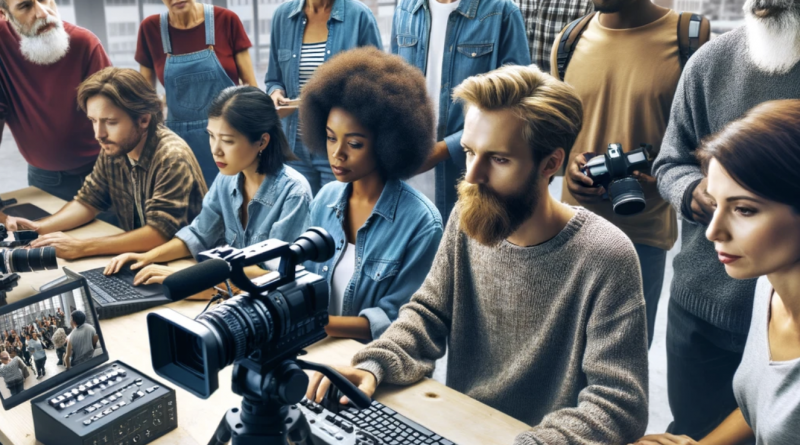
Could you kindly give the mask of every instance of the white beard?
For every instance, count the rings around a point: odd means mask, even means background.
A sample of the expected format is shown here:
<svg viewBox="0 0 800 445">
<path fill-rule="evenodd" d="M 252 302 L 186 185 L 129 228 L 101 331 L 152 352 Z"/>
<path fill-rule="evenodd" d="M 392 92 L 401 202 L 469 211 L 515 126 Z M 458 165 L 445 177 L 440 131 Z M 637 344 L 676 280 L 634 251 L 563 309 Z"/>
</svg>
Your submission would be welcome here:
<svg viewBox="0 0 800 445">
<path fill-rule="evenodd" d="M 62 59 L 68 52 L 70 43 L 69 36 L 64 28 L 63 24 L 59 18 L 53 16 L 49 16 L 38 21 L 31 27 L 30 33 L 24 33 L 19 27 L 15 25 L 16 30 L 20 35 L 20 50 L 25 59 L 32 63 L 39 65 L 50 65 Z M 36 35 L 36 31 L 48 24 L 54 24 L 56 27 L 40 35 Z"/>
<path fill-rule="evenodd" d="M 770 74 L 785 75 L 800 61 L 800 15 L 795 11 L 785 11 L 776 17 L 759 18 L 750 13 L 745 5 L 745 26 L 747 37 L 749 59 L 762 71 Z"/>
</svg>

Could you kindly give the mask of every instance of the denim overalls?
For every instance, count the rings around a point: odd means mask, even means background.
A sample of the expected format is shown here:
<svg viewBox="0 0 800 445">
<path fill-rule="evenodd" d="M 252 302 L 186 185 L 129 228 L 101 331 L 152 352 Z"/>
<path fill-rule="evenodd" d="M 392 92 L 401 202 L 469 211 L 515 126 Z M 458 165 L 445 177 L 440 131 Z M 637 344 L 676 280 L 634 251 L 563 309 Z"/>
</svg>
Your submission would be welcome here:
<svg viewBox="0 0 800 445">
<path fill-rule="evenodd" d="M 213 48 L 215 43 L 213 6 L 204 4 L 205 32 L 207 49 L 183 55 L 173 55 L 168 29 L 168 12 L 162 13 L 160 18 L 161 36 L 163 49 L 167 57 L 164 70 L 164 83 L 167 97 L 168 113 L 166 125 L 187 142 L 191 148 L 201 168 L 206 184 L 210 188 L 219 171 L 213 159 L 207 131 L 208 109 L 211 103 L 223 89 L 235 85 L 225 71 L 217 58 Z"/>
</svg>

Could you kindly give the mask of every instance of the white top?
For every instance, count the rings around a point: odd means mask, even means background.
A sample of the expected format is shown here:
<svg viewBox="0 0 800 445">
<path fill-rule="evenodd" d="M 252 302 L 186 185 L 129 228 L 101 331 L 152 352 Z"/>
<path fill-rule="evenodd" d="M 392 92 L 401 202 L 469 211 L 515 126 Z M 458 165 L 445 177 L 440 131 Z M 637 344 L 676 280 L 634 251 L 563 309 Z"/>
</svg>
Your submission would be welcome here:
<svg viewBox="0 0 800 445">
<path fill-rule="evenodd" d="M 435 121 L 438 127 L 439 109 L 441 88 L 442 82 L 442 68 L 445 46 L 445 41 L 449 15 L 456 10 L 460 4 L 460 0 L 450 3 L 445 4 L 435 0 L 430 0 L 429 5 L 431 16 L 431 23 L 428 52 L 426 74 L 427 92 L 434 105 Z"/>
<path fill-rule="evenodd" d="M 318 67 L 324 63 L 324 56 L 328 40 L 316 43 L 303 43 L 301 47 L 301 54 L 299 72 L 299 91 L 302 91 L 306 84 L 311 78 Z M 302 139 L 302 129 L 298 123 L 297 134 L 298 141 Z"/>
<path fill-rule="evenodd" d="M 333 272 L 333 278 L 331 284 L 331 292 L 329 306 L 329 315 L 336 316 L 340 316 L 343 311 L 343 299 L 346 289 L 350 282 L 354 272 L 355 266 L 355 245 L 348 242 L 347 246 Z"/>
</svg>

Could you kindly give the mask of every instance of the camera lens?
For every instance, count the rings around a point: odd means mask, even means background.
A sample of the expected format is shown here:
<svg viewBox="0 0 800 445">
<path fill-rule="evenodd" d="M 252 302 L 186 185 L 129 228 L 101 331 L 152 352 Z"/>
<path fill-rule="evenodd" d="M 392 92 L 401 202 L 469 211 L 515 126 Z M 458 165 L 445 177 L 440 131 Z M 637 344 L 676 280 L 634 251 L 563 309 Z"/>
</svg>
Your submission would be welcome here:
<svg viewBox="0 0 800 445">
<path fill-rule="evenodd" d="M 223 354 L 221 358 L 220 368 L 230 365 L 236 360 L 244 358 L 248 351 L 253 351 L 258 346 L 267 342 L 271 339 L 273 328 L 272 317 L 262 301 L 247 297 L 235 297 L 198 316 L 196 320 L 213 331 L 220 340 L 219 349 Z"/>
<path fill-rule="evenodd" d="M 58 267 L 55 248 L 51 247 L 41 247 L 43 248 L 21 249 L 15 249 L 8 251 L 4 251 L 3 261 L 8 267 L 7 273 L 13 273 L 17 272 L 22 273 L 39 271 L 56 269 Z"/>
<path fill-rule="evenodd" d="M 612 203 L 613 210 L 616 214 L 626 216 L 637 214 L 641 212 L 645 209 L 646 203 L 643 191 L 638 181 L 630 176 L 611 183 L 608 190 Z"/>
</svg>

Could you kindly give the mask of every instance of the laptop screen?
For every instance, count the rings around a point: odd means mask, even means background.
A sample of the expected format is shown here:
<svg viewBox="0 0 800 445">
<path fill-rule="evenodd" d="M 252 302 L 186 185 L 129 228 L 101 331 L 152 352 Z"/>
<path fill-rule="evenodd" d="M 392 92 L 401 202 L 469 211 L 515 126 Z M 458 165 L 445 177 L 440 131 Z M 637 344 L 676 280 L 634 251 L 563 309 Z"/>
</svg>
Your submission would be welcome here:
<svg viewBox="0 0 800 445">
<path fill-rule="evenodd" d="M 84 278 L 65 269 L 67 275 L 37 295 L 0 308 L 0 400 L 5 409 L 9 409 L 67 381 L 93 367 L 108 360 L 108 355 L 91 296 Z"/>
</svg>

